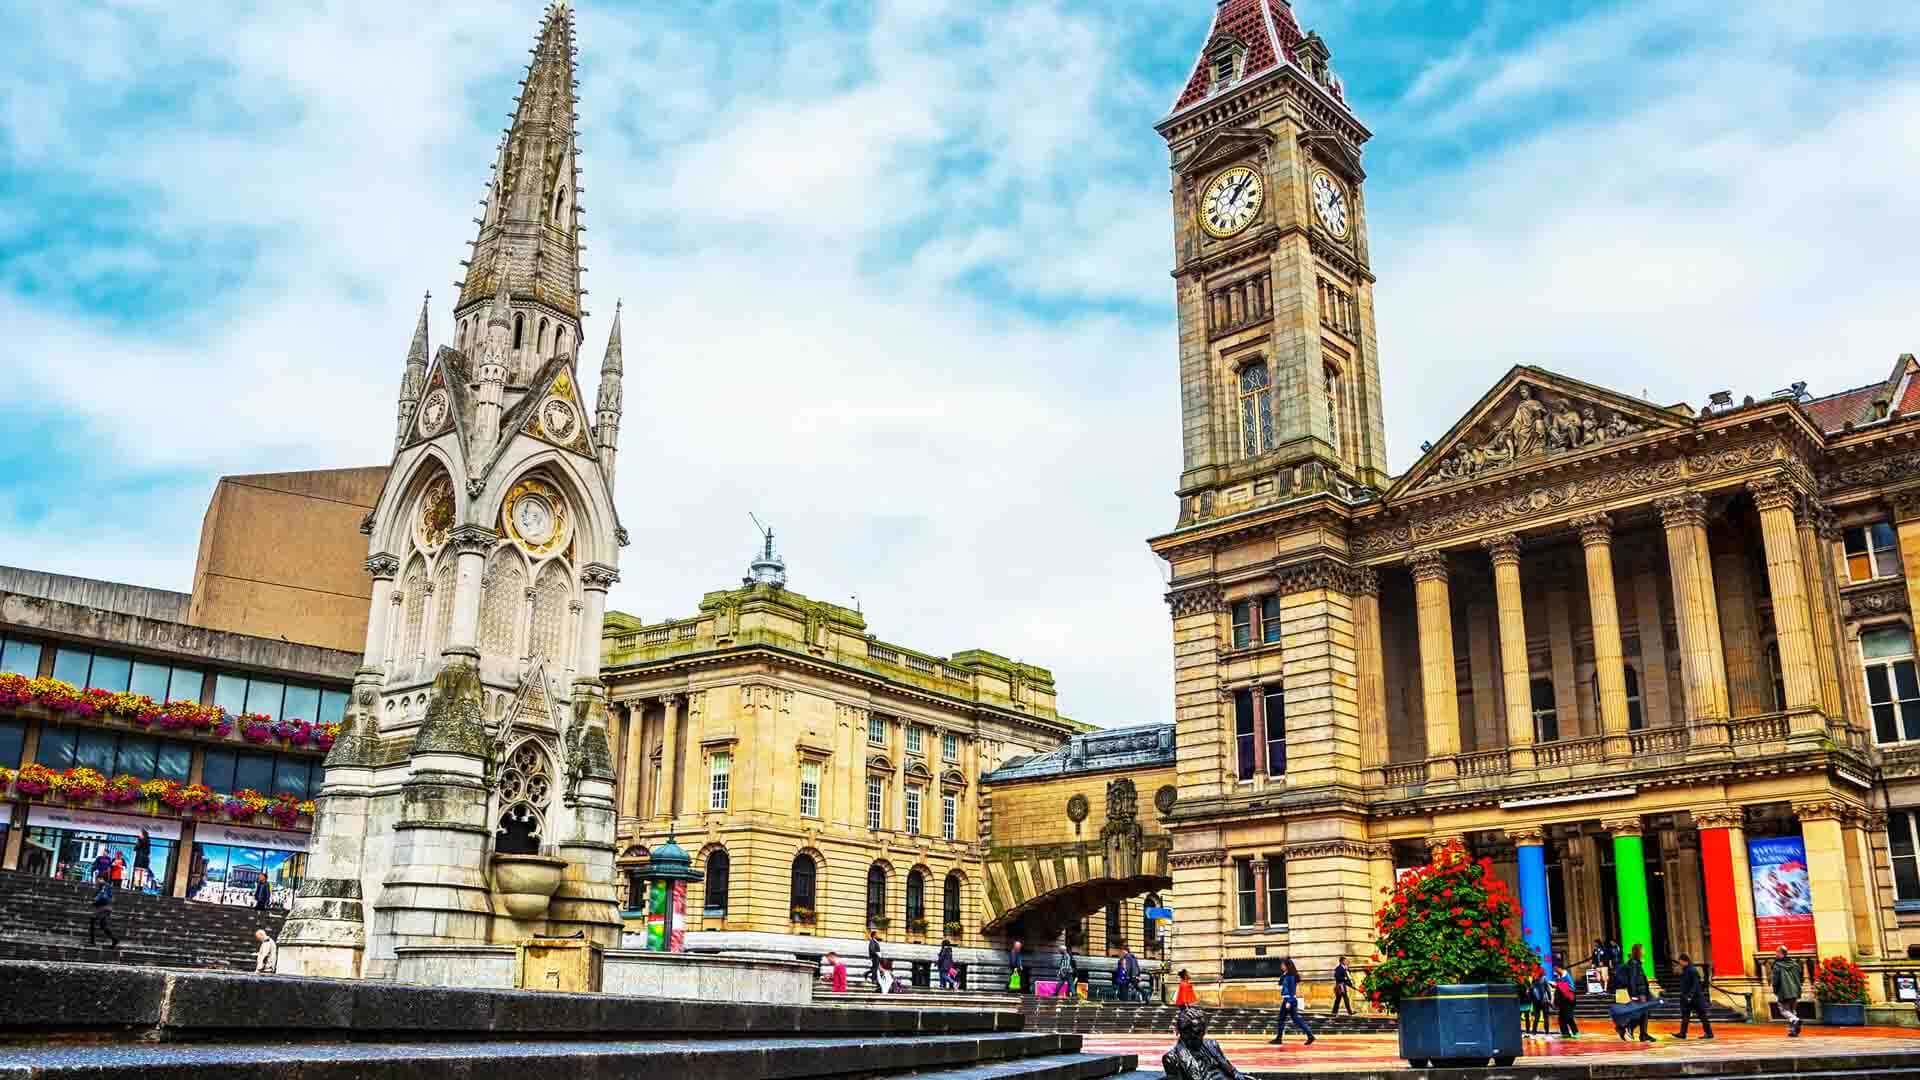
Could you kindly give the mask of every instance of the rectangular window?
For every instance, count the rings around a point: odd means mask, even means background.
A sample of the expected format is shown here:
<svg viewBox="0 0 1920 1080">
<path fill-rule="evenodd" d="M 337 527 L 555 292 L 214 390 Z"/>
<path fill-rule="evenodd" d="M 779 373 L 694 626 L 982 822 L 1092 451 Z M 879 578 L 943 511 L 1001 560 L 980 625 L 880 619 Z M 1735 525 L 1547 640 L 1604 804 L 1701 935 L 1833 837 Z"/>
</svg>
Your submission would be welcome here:
<svg viewBox="0 0 1920 1080">
<path fill-rule="evenodd" d="M 78 735 L 74 757 L 74 765 L 92 768 L 109 777 L 113 775 L 117 739 L 113 733 L 95 730 L 81 730 Z"/>
<path fill-rule="evenodd" d="M 1252 617 L 1252 601 L 1242 600 L 1233 603 L 1231 607 L 1232 619 L 1232 639 L 1234 648 L 1244 648 L 1250 644 L 1252 631 L 1251 623 Z"/>
<path fill-rule="evenodd" d="M 311 763 L 308 759 L 282 755 L 276 762 L 272 790 L 266 794 L 276 795 L 284 793 L 303 799 L 310 797 L 310 783 Z"/>
<path fill-rule="evenodd" d="M 1847 528 L 1842 532 L 1849 582 L 1859 582 L 1899 576 L 1901 567 L 1896 534 L 1892 526 L 1885 520 Z"/>
<path fill-rule="evenodd" d="M 1285 927 L 1288 921 L 1287 902 L 1287 881 L 1284 855 L 1268 854 L 1266 858 L 1268 911 L 1268 923 L 1272 926 Z"/>
<path fill-rule="evenodd" d="M 920 725 L 908 724 L 906 728 L 906 749 L 908 753 L 918 755 L 923 753 L 923 733 Z"/>
<path fill-rule="evenodd" d="M 61 648 L 56 651 L 52 677 L 82 688 L 86 685 L 91 658 L 91 653 L 87 651 L 67 648 Z"/>
<path fill-rule="evenodd" d="M 886 721 L 882 717 L 870 715 L 868 726 L 868 741 L 870 745 L 879 746 L 886 746 Z"/>
<path fill-rule="evenodd" d="M 204 757 L 201 783 L 217 792 L 228 793 L 236 791 L 235 777 L 237 768 L 237 752 L 230 750 L 207 749 Z"/>
<path fill-rule="evenodd" d="M 237 715 L 245 711 L 247 688 L 247 679 L 243 676 L 222 673 L 216 677 L 213 703 L 231 715 Z"/>
<path fill-rule="evenodd" d="M 1106 943 L 1109 948 L 1115 947 L 1122 938 L 1121 907 L 1118 902 L 1110 902 L 1106 907 Z"/>
<path fill-rule="evenodd" d="M 908 786 L 905 792 L 905 831 L 911 835 L 919 835 L 921 820 L 921 801 L 922 797 L 921 788 L 914 786 Z"/>
<path fill-rule="evenodd" d="M 198 669 L 182 667 L 173 667 L 171 671 L 167 696 L 168 701 L 180 700 L 197 702 L 201 700 L 204 688 L 205 673 Z"/>
<path fill-rule="evenodd" d="M 884 804 L 884 783 L 879 778 L 871 777 L 867 779 L 867 820 L 870 831 L 882 829 Z"/>
<path fill-rule="evenodd" d="M 155 774 L 155 778 L 172 780 L 181 784 L 187 783 L 190 773 L 193 748 L 191 744 L 174 740 L 162 740 L 157 754 Z"/>
<path fill-rule="evenodd" d="M 1915 841 L 1915 812 L 1907 810 L 1899 810 L 1888 813 L 1888 841 L 1897 901 L 1920 903 L 1920 850 Z"/>
<path fill-rule="evenodd" d="M 317 688 L 288 685 L 285 691 L 283 710 L 283 717 L 290 720 L 295 719 L 317 722 L 320 708 L 320 692 Z"/>
<path fill-rule="evenodd" d="M 1269 595 L 1261 599 L 1261 639 L 1263 643 L 1271 644 L 1280 642 L 1281 637 L 1280 606 L 1278 595 Z"/>
<path fill-rule="evenodd" d="M 1916 676 L 1911 636 L 1903 626 L 1868 630 L 1861 634 L 1861 647 L 1865 664 L 1865 675 L 1876 741 L 1883 745 L 1920 739 L 1920 680 Z"/>
<path fill-rule="evenodd" d="M 1255 876 L 1252 858 L 1242 857 L 1234 860 L 1236 883 L 1238 925 L 1242 927 L 1252 927 L 1257 925 L 1257 901 Z"/>
<path fill-rule="evenodd" d="M 331 723 L 341 723 L 344 719 L 345 709 L 349 694 L 343 691 L 326 690 L 321 692 L 318 718 L 320 722 Z"/>
<path fill-rule="evenodd" d="M 1283 690 L 1278 686 L 1264 687 L 1263 714 L 1266 740 L 1268 776 L 1283 776 L 1287 768 L 1285 710 Z"/>
<path fill-rule="evenodd" d="M 22 720 L 0 719 L 0 767 L 15 768 L 22 764 L 24 745 L 25 724 Z"/>
<path fill-rule="evenodd" d="M 63 770 L 74 766 L 78 729 L 60 727 L 52 728 L 42 727 L 35 755 L 35 761 L 55 770 Z"/>
<path fill-rule="evenodd" d="M 1554 684 L 1550 678 L 1536 678 L 1530 682 L 1530 691 L 1535 741 L 1539 743 L 1553 742 L 1559 738 Z"/>
<path fill-rule="evenodd" d="M 942 741 L 942 756 L 944 761 L 955 764 L 959 759 L 959 744 L 958 737 L 952 733 L 943 733 L 941 737 Z"/>
<path fill-rule="evenodd" d="M 103 689 L 115 693 L 128 691 L 131 668 L 131 661 L 129 657 L 106 654 L 99 654 L 94 657 L 87 684 L 91 688 Z"/>
<path fill-rule="evenodd" d="M 276 681 L 260 679 L 249 679 L 245 702 L 245 712 L 263 714 L 272 720 L 279 720 L 282 716 L 282 704 L 285 688 L 284 684 Z"/>
<path fill-rule="evenodd" d="M 710 759 L 709 767 L 710 783 L 710 796 L 709 809 L 715 811 L 723 811 L 728 809 L 730 804 L 730 780 L 731 754 L 722 752 L 713 754 Z"/>
<path fill-rule="evenodd" d="M 957 840 L 957 796 L 950 794 L 942 794 L 942 828 L 944 838 L 948 840 Z"/>
<path fill-rule="evenodd" d="M 803 762 L 801 766 L 800 781 L 800 812 L 803 817 L 815 818 L 819 817 L 819 798 L 821 775 L 820 765 L 816 762 Z"/>
<path fill-rule="evenodd" d="M 144 780 L 152 779 L 156 775 L 157 754 L 159 740 L 151 736 L 122 735 L 120 739 L 115 759 L 114 774 L 122 773 L 129 774 Z"/>
<path fill-rule="evenodd" d="M 1238 780 L 1251 780 L 1255 772 L 1255 732 L 1252 691 L 1247 690 L 1234 691 L 1235 734 Z"/>
<path fill-rule="evenodd" d="M 1642 730 L 1645 726 L 1645 720 L 1638 676 L 1636 669 L 1627 665 L 1624 669 L 1624 677 L 1627 699 L 1629 730 Z"/>
<path fill-rule="evenodd" d="M 158 703 L 168 701 L 168 689 L 171 670 L 167 665 L 142 661 L 135 661 L 132 666 L 129 690 L 133 693 L 146 695 Z"/>
<path fill-rule="evenodd" d="M 43 648 L 38 642 L 25 641 L 9 637 L 0 646 L 0 672 L 37 677 Z"/>
<path fill-rule="evenodd" d="M 250 753 L 242 752 L 237 755 L 234 776 L 235 787 L 229 791 L 249 789 L 265 794 L 271 794 L 273 775 L 276 755 L 269 753 Z"/>
</svg>

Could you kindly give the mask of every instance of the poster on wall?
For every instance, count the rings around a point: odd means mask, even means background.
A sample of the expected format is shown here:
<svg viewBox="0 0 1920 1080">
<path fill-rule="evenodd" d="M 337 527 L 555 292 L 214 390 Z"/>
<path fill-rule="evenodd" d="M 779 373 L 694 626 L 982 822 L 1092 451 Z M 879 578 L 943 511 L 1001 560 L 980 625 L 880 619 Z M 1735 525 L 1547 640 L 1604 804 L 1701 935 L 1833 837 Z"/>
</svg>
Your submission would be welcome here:
<svg viewBox="0 0 1920 1080">
<path fill-rule="evenodd" d="M 1815 952 L 1816 943 L 1810 883 L 1804 841 L 1796 836 L 1749 840 L 1748 845 L 1758 952 L 1771 953 L 1783 945 L 1791 952 Z"/>
</svg>

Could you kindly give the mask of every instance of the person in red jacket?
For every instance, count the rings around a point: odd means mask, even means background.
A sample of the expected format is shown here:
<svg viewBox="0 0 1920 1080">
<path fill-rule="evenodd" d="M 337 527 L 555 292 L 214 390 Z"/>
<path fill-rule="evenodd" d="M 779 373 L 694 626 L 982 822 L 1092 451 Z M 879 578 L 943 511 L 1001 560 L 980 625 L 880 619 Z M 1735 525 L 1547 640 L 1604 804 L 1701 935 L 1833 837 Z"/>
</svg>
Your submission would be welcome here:
<svg viewBox="0 0 1920 1080">
<path fill-rule="evenodd" d="M 830 984 L 830 990 L 837 993 L 844 993 L 847 989 L 847 973 L 845 965 L 835 952 L 826 953 L 825 959 L 829 969 L 827 977 Z"/>
</svg>

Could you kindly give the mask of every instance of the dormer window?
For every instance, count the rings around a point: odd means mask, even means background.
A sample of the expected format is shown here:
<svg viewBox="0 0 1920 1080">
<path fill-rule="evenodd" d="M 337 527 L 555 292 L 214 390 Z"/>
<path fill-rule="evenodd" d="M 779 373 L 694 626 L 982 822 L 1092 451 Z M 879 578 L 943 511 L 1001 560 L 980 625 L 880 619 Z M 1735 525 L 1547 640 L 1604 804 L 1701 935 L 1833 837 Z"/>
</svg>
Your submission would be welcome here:
<svg viewBox="0 0 1920 1080">
<path fill-rule="evenodd" d="M 1209 53 L 1209 61 L 1212 71 L 1211 91 L 1217 93 L 1233 85 L 1240 77 L 1245 50 L 1244 46 L 1237 40 L 1230 39 L 1219 44 Z"/>
</svg>

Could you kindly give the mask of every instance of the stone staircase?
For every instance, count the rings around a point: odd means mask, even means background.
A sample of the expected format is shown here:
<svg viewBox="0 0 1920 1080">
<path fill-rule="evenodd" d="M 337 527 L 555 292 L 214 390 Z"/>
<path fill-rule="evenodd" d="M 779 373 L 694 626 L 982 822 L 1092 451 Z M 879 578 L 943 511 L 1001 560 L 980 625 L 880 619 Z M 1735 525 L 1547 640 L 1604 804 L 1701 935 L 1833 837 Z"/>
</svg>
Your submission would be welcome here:
<svg viewBox="0 0 1920 1080">
<path fill-rule="evenodd" d="M 1085 1053 L 1077 1034 L 1026 1031 L 1017 1012 L 957 1009 L 753 1004 L 543 992 L 432 988 L 373 982 L 77 964 L 0 963 L 0 1046 L 0 1074 L 7 1077 L 133 1080 L 161 1076 L 218 1076 L 225 1080 L 404 1080 L 443 1075 L 469 1080 L 524 1080 L 530 1075 L 586 1077 L 651 1076 L 690 1080 L 802 1080 L 817 1077 L 915 1077 L 921 1080 L 1096 1080 L 1133 1072 L 1134 1055 Z"/>
<path fill-rule="evenodd" d="M 1084 1034 L 1120 1034 L 1173 1033 L 1176 1010 L 1172 1006 L 1111 1003 L 1067 1004 L 1029 997 L 1021 1002 L 1027 1029 Z M 1266 1034 L 1271 1037 L 1277 1013 L 1275 1008 L 1221 1007 L 1207 1009 L 1212 1035 Z M 1337 1018 L 1309 1013 L 1306 1020 L 1317 1034 L 1391 1033 L 1397 1029 L 1393 1017 L 1382 1014 L 1361 1014 L 1350 1016 L 1344 1012 Z"/>
<path fill-rule="evenodd" d="M 277 937 L 284 914 L 200 903 L 166 896 L 149 896 L 122 889 L 114 902 L 113 923 L 122 943 L 117 949 L 103 939 L 96 947 L 87 945 L 87 931 L 94 885 L 56 880 L 15 872 L 0 873 L 0 959 L 128 964 L 175 968 L 251 970 L 255 951 L 254 930 L 263 928 Z"/>
</svg>

